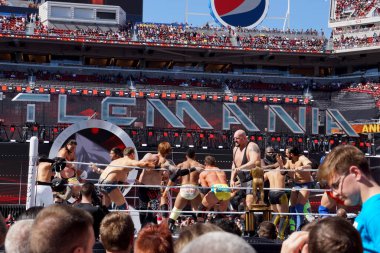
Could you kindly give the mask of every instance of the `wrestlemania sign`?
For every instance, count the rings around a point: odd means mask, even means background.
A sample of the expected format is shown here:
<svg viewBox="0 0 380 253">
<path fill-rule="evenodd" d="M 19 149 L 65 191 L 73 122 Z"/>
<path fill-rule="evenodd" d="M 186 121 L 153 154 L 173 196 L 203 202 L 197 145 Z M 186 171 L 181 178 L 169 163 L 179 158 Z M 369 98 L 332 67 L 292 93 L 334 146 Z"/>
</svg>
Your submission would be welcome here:
<svg viewBox="0 0 380 253">
<path fill-rule="evenodd" d="M 269 5 L 269 0 L 210 0 L 210 10 L 212 15 L 216 22 L 224 26 L 253 28 L 262 22 L 265 17 L 266 17 Z"/>
</svg>

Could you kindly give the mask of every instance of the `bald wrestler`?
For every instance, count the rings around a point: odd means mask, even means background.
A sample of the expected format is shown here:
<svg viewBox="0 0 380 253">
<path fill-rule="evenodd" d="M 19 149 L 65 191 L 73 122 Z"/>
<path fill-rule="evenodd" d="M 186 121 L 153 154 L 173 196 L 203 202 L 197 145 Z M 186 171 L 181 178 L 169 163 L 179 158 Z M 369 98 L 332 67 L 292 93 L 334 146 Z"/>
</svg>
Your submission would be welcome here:
<svg viewBox="0 0 380 253">
<path fill-rule="evenodd" d="M 155 166 L 154 162 L 147 161 L 139 161 L 135 160 L 135 151 L 133 147 L 127 147 L 124 151 L 124 157 L 114 160 L 105 169 L 100 176 L 99 180 L 99 184 L 103 184 L 105 186 L 100 186 L 100 191 L 104 194 L 108 196 L 112 202 L 116 204 L 118 210 L 128 210 L 128 206 L 125 199 L 120 190 L 116 185 L 123 181 L 127 178 L 129 173 L 133 169 L 129 167 L 133 167 L 148 168 L 153 169 Z M 129 166 L 127 167 L 120 167 L 121 166 Z M 112 167 L 117 165 L 118 167 Z"/>
<path fill-rule="evenodd" d="M 175 222 L 178 218 L 183 208 L 189 203 L 191 204 L 193 211 L 196 211 L 202 200 L 202 198 L 198 189 L 198 185 L 200 170 L 198 170 L 204 168 L 204 166 L 195 160 L 195 149 L 189 149 L 186 154 L 186 161 L 183 162 L 177 165 L 177 172 L 173 173 L 169 180 L 168 185 L 169 186 L 175 185 L 178 178 L 181 178 L 181 188 L 179 193 L 176 198 L 170 217 L 168 221 L 169 227 L 173 232 Z M 166 196 L 170 188 L 168 186 L 163 193 L 163 197 L 167 197 Z"/>
<path fill-rule="evenodd" d="M 234 140 L 235 146 L 233 150 L 233 158 L 232 171 L 230 181 L 230 186 L 232 187 L 236 186 L 236 182 L 238 176 L 242 187 L 249 187 L 250 189 L 246 190 L 246 206 L 248 207 L 254 203 L 254 199 L 251 188 L 252 184 L 252 179 L 249 170 L 255 167 L 255 161 L 261 161 L 260 150 L 257 144 L 249 141 L 245 132 L 246 131 L 239 129 L 234 134 Z"/>
<path fill-rule="evenodd" d="M 289 213 L 300 213 L 303 215 L 298 215 L 291 217 L 290 224 L 290 230 L 292 231 L 296 230 L 298 231 L 303 222 L 304 217 L 305 219 L 304 213 L 310 213 L 310 204 L 308 200 L 310 192 L 304 189 L 309 189 L 314 187 L 314 181 L 311 175 L 311 171 L 304 171 L 311 169 L 312 162 L 305 156 L 301 154 L 297 147 L 286 147 L 286 155 L 288 159 L 287 163 L 284 165 L 285 169 L 291 170 L 288 174 L 293 180 L 294 186 L 291 192 L 290 198 L 290 202 Z"/>
<path fill-rule="evenodd" d="M 258 203 L 260 204 L 264 204 L 264 192 L 263 188 L 264 182 L 264 171 L 261 167 L 261 161 L 256 161 L 255 164 L 255 168 L 251 170 L 252 180 L 253 196 L 254 200 L 253 203 L 257 203 L 257 190 L 259 190 L 259 194 L 260 194 Z M 248 208 L 250 208 L 249 205 Z"/>
<path fill-rule="evenodd" d="M 227 184 L 226 176 L 225 172 L 216 167 L 216 159 L 212 156 L 205 156 L 205 169 L 201 172 L 200 176 L 200 183 L 203 188 L 200 189 L 205 195 L 201 203 L 198 208 L 199 211 L 204 211 L 209 210 L 219 203 L 219 211 L 223 212 L 227 210 L 231 196 L 231 191 Z M 199 213 L 198 216 L 199 218 L 204 219 L 205 213 Z"/>
<path fill-rule="evenodd" d="M 276 162 L 279 166 L 275 169 L 269 171 L 264 174 L 264 179 L 265 181 L 269 180 L 270 188 L 274 189 L 269 191 L 269 203 L 270 201 L 272 211 L 278 213 L 288 213 L 289 210 L 288 205 L 288 199 L 285 191 L 281 190 L 275 190 L 281 188 L 285 188 L 285 182 L 286 172 L 282 171 L 284 167 L 284 162 L 281 155 L 277 154 L 276 157 L 277 162 Z M 278 234 L 279 239 L 284 240 L 287 234 L 287 228 L 289 221 L 287 215 L 283 215 L 275 215 L 272 220 L 275 225 L 279 223 Z"/>
</svg>

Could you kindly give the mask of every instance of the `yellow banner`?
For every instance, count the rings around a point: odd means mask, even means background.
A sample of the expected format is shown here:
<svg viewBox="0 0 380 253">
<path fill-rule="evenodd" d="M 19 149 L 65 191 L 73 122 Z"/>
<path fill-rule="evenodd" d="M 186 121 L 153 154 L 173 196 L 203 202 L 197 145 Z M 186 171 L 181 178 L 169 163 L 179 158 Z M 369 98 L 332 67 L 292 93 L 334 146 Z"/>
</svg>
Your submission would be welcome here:
<svg viewBox="0 0 380 253">
<path fill-rule="evenodd" d="M 380 124 L 355 124 L 351 126 L 355 131 L 357 133 L 380 133 Z"/>
</svg>

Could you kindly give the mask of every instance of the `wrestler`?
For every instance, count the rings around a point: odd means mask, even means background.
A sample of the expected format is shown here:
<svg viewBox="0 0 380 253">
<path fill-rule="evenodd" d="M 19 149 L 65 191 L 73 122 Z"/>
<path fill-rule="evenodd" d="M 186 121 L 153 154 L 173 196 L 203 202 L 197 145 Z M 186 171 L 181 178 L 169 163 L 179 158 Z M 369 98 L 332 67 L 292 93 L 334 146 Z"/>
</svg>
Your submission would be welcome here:
<svg viewBox="0 0 380 253">
<path fill-rule="evenodd" d="M 227 210 L 231 196 L 231 191 L 227 184 L 226 176 L 225 172 L 216 167 L 216 159 L 212 156 L 205 156 L 205 168 L 200 174 L 200 183 L 202 187 L 201 192 L 205 194 L 204 198 L 198 208 L 199 211 L 204 211 L 209 210 L 219 203 L 219 211 L 223 212 Z M 205 213 L 198 213 L 199 218 L 204 219 Z"/>
<path fill-rule="evenodd" d="M 168 222 L 170 230 L 173 231 L 175 222 L 178 218 L 183 208 L 190 202 L 193 210 L 196 211 L 198 207 L 202 200 L 202 198 L 198 189 L 199 174 L 200 172 L 198 168 L 204 168 L 204 166 L 195 160 L 195 149 L 189 149 L 186 154 L 186 160 L 183 162 L 177 165 L 177 171 L 171 176 L 167 185 L 168 186 L 163 193 L 163 197 L 167 197 L 166 196 L 169 190 L 169 186 L 175 185 L 177 179 L 181 176 L 181 188 L 179 193 L 177 196 L 171 213 Z"/>
<path fill-rule="evenodd" d="M 344 202 L 338 198 L 335 197 L 331 191 L 325 191 L 321 199 L 320 205 L 318 208 L 318 213 L 321 214 L 321 217 L 326 217 L 327 215 L 325 214 L 334 213 L 335 213 L 338 208 L 343 208 L 344 210 Z"/>
<path fill-rule="evenodd" d="M 114 147 L 110 150 L 109 155 L 111 161 L 124 157 L 123 156 L 123 151 L 118 147 Z M 98 173 L 96 174 L 101 174 L 103 171 L 103 169 L 99 168 L 94 164 L 91 164 L 90 166 L 93 172 Z"/>
<path fill-rule="evenodd" d="M 152 162 L 146 161 L 139 161 L 135 160 L 135 150 L 131 147 L 127 147 L 124 151 L 124 157 L 115 160 L 111 162 L 101 174 L 99 180 L 99 184 L 104 184 L 104 186 L 100 186 L 100 191 L 109 197 L 111 201 L 115 203 L 118 210 L 127 210 L 128 206 L 125 199 L 120 190 L 116 185 L 123 181 L 127 178 L 128 174 L 132 169 L 131 167 L 149 168 L 153 169 L 156 165 Z M 119 167 L 121 166 L 129 166 L 127 167 Z"/>
<path fill-rule="evenodd" d="M 167 198 L 161 198 L 161 182 L 163 178 L 168 175 L 168 170 L 175 168 L 174 164 L 166 158 L 171 152 L 171 147 L 170 143 L 166 142 L 161 142 L 158 146 L 158 154 L 153 154 L 149 153 L 145 155 L 142 161 L 150 161 L 156 163 L 156 170 L 143 170 L 139 177 L 139 183 L 142 185 L 147 185 L 158 186 L 156 187 L 140 187 L 138 191 L 139 203 L 139 210 L 148 210 L 148 208 L 152 210 L 158 210 L 159 208 L 163 210 L 168 210 Z M 139 215 L 142 228 L 146 224 L 151 222 L 156 224 L 157 220 L 155 216 L 151 213 L 140 212 Z M 163 217 L 165 218 L 169 216 L 168 213 L 163 213 Z"/>
<path fill-rule="evenodd" d="M 269 203 L 270 201 L 272 211 L 278 213 L 288 213 L 289 210 L 288 205 L 288 199 L 285 191 L 276 189 L 281 188 L 285 188 L 285 182 L 286 172 L 282 171 L 284 167 L 284 162 L 280 154 L 276 154 L 276 162 L 279 166 L 275 169 L 269 171 L 264 174 L 264 180 L 269 182 L 270 186 L 273 190 L 269 190 Z M 272 221 L 277 227 L 279 222 L 278 235 L 279 239 L 284 240 L 287 234 L 287 228 L 289 221 L 288 216 L 280 214 L 273 216 Z"/>
<path fill-rule="evenodd" d="M 59 170 L 59 168 L 63 167 L 65 163 L 64 164 L 64 159 L 58 158 L 53 159 L 49 159 L 45 156 L 40 156 L 37 170 L 36 193 L 36 201 L 35 206 L 48 206 L 54 204 L 53 197 L 53 192 L 51 186 L 52 186 L 51 179 L 54 175 L 55 169 Z"/>
<path fill-rule="evenodd" d="M 236 177 L 239 177 L 241 186 L 251 188 L 252 184 L 252 179 L 250 178 L 250 174 L 249 170 L 255 167 L 255 161 L 261 161 L 260 150 L 257 144 L 249 141 L 246 135 L 245 131 L 240 129 L 234 133 L 234 138 L 235 146 L 233 150 L 233 158 L 232 171 L 230 181 L 230 186 L 232 187 L 236 186 Z M 248 189 L 246 192 L 246 206 L 248 207 L 255 202 L 252 193 L 252 189 Z"/>
<path fill-rule="evenodd" d="M 276 156 L 277 154 L 272 146 L 267 146 L 265 150 L 264 156 L 262 160 L 262 169 L 265 171 L 277 168 L 279 166 L 276 160 Z M 269 191 L 268 190 L 264 190 L 264 201 L 268 206 L 270 205 L 268 197 L 269 193 Z M 264 181 L 264 188 L 270 188 L 269 181 Z"/>
<path fill-rule="evenodd" d="M 57 155 L 57 157 L 61 157 L 67 160 L 68 161 L 75 161 L 76 159 L 75 151 L 76 149 L 77 143 L 75 139 L 70 139 L 59 151 Z M 65 168 L 60 172 L 62 178 L 75 178 L 81 175 L 82 171 L 77 170 L 74 164 L 68 163 L 67 163 Z"/>
<path fill-rule="evenodd" d="M 264 193 L 263 189 L 264 181 L 264 171 L 261 167 L 261 161 L 256 161 L 255 164 L 255 168 L 251 170 L 252 180 L 253 196 L 254 200 L 253 203 L 257 203 L 257 190 L 259 190 L 259 198 L 258 203 L 260 204 L 264 204 Z M 250 209 L 250 206 L 247 207 Z"/>
<path fill-rule="evenodd" d="M 293 179 L 294 185 L 291 192 L 290 198 L 290 202 L 289 213 L 310 213 L 309 191 L 303 189 L 309 189 L 314 187 L 314 181 L 311 175 L 311 171 L 304 171 L 306 170 L 310 170 L 312 162 L 305 156 L 301 154 L 297 147 L 286 147 L 286 155 L 288 159 L 284 167 L 284 168 L 292 171 L 287 174 Z M 297 215 L 290 218 L 290 231 L 299 230 L 302 223 L 303 223 L 304 215 Z"/>
</svg>

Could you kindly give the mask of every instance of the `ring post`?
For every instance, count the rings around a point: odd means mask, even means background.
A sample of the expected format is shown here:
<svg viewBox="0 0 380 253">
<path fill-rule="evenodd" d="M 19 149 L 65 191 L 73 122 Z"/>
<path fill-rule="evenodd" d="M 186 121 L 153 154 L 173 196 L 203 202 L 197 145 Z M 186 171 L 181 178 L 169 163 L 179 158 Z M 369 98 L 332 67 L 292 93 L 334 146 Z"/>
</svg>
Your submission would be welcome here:
<svg viewBox="0 0 380 253">
<path fill-rule="evenodd" d="M 36 168 L 38 156 L 38 137 L 34 136 L 30 138 L 29 159 L 28 180 L 27 188 L 27 192 L 26 209 L 28 209 L 33 206 L 35 206 L 35 190 L 36 182 Z"/>
</svg>

